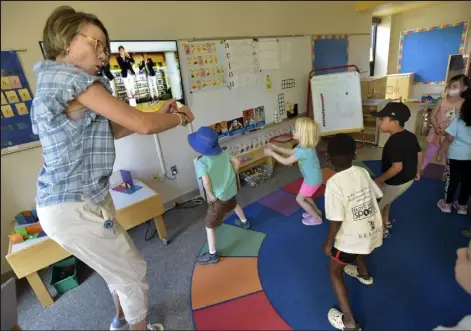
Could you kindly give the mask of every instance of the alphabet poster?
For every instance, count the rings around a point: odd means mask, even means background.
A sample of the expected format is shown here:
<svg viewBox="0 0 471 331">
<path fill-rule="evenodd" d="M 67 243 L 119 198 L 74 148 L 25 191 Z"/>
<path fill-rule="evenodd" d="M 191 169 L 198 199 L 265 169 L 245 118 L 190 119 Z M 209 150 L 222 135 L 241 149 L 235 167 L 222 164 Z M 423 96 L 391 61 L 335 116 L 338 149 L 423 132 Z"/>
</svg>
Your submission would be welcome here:
<svg viewBox="0 0 471 331">
<path fill-rule="evenodd" d="M 33 96 L 30 89 L 17 54 L 15 51 L 1 51 L 1 147 L 2 149 L 16 146 L 40 140 L 39 137 L 32 132 L 30 114 L 31 105 Z"/>
<path fill-rule="evenodd" d="M 225 67 L 221 63 L 221 59 L 218 53 L 216 41 L 210 41 L 206 42 L 183 42 L 182 45 L 184 49 L 189 71 L 191 92 L 201 91 L 218 87 L 225 86 Z"/>
</svg>

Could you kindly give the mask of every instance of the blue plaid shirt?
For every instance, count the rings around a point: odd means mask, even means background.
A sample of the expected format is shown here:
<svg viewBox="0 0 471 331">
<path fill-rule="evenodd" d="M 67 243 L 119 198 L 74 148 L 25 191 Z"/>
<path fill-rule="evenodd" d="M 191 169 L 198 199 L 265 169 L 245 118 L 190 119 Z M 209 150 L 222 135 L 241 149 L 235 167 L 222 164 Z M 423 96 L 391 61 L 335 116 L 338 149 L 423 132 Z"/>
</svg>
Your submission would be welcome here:
<svg viewBox="0 0 471 331">
<path fill-rule="evenodd" d="M 109 89 L 109 85 L 104 78 L 90 75 L 71 64 L 45 60 L 38 62 L 34 67 L 37 77 L 37 90 L 32 104 L 31 117 L 33 132 L 39 136 L 43 151 L 44 163 L 38 175 L 38 179 L 36 203 L 38 207 L 67 202 L 76 202 L 88 198 L 95 204 L 102 202 L 109 193 L 109 179 L 111 175 L 115 158 L 115 151 L 113 134 L 111 122 L 107 119 L 88 109 L 80 120 L 70 120 L 63 111 L 68 107 L 67 102 L 73 100 L 95 82 L 100 82 Z"/>
</svg>

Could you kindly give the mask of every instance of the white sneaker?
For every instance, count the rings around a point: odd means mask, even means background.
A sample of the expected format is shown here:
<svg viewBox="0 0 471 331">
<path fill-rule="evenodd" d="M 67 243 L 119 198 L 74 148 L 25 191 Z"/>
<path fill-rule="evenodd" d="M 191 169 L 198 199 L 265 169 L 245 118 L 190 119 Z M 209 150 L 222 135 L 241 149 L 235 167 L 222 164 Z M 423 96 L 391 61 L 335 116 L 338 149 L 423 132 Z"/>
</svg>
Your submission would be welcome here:
<svg viewBox="0 0 471 331">
<path fill-rule="evenodd" d="M 444 213 L 451 213 L 451 204 L 447 204 L 444 199 L 442 199 L 437 202 L 437 204 L 438 208 Z"/>
<path fill-rule="evenodd" d="M 114 331 L 119 330 L 129 330 L 129 325 L 125 319 L 120 319 L 116 316 L 115 316 L 110 326 L 110 330 Z"/>
<path fill-rule="evenodd" d="M 163 325 L 159 323 L 154 323 L 156 324 L 148 324 L 147 327 L 148 330 L 156 330 L 163 331 L 164 329 Z"/>
<path fill-rule="evenodd" d="M 460 205 L 456 200 L 453 204 L 453 206 L 456 210 L 458 215 L 467 215 L 468 209 L 469 208 L 465 205 Z"/>
</svg>

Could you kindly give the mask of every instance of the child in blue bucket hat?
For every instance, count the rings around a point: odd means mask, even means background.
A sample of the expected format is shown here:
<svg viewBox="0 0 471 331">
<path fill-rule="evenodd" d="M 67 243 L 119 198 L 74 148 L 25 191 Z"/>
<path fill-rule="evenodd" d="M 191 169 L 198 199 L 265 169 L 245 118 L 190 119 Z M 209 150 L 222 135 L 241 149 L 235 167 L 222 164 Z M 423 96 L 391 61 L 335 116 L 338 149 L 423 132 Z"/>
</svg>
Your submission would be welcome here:
<svg viewBox="0 0 471 331">
<path fill-rule="evenodd" d="M 236 175 L 236 170 L 240 164 L 240 160 L 233 156 L 228 151 L 223 151 L 218 142 L 218 133 L 209 127 L 201 127 L 197 132 L 193 133 L 188 136 L 188 142 L 194 150 L 202 155 L 197 159 L 196 166 L 196 171 L 197 177 L 202 179 L 203 185 L 206 191 L 207 199 L 209 205 L 205 221 L 208 244 L 208 253 L 201 254 L 197 259 L 197 263 L 202 265 L 216 263 L 219 261 L 219 256 L 216 250 L 216 240 L 215 229 L 220 226 L 226 214 L 234 210 L 238 217 L 234 224 L 246 229 L 250 228 L 251 224 L 246 218 L 242 209 L 236 199 L 237 190 Z"/>
</svg>

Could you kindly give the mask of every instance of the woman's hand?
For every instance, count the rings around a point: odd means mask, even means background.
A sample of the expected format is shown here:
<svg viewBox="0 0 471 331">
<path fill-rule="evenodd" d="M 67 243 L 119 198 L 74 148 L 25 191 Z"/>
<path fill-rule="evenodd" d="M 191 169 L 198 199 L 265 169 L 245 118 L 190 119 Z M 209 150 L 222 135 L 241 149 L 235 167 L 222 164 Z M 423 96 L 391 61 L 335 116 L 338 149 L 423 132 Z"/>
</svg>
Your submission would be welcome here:
<svg viewBox="0 0 471 331">
<path fill-rule="evenodd" d="M 193 122 L 194 118 L 194 116 L 191 110 L 191 109 L 184 105 L 183 107 L 178 108 L 178 112 L 185 114 L 187 119 L 187 124 Z"/>
<path fill-rule="evenodd" d="M 161 107 L 159 111 L 165 113 L 172 113 L 176 111 L 177 111 L 178 107 L 177 108 L 176 100 L 174 99 L 170 99 Z"/>
</svg>

